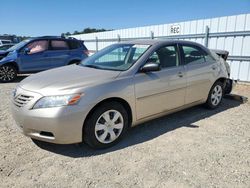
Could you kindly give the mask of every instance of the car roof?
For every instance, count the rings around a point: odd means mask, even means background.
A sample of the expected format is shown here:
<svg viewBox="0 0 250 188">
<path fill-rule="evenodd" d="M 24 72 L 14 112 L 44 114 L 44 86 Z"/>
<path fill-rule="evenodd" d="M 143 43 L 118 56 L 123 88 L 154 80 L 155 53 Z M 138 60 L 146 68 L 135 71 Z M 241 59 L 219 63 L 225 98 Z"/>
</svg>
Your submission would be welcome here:
<svg viewBox="0 0 250 188">
<path fill-rule="evenodd" d="M 72 40 L 79 41 L 75 38 L 71 37 L 57 36 L 39 36 L 37 37 L 31 37 L 32 40 L 43 39 L 59 39 L 68 40 Z"/>
<path fill-rule="evenodd" d="M 178 40 L 162 39 L 137 39 L 139 40 L 134 40 L 121 42 L 121 43 L 126 44 L 133 44 L 150 45 L 156 45 L 161 44 L 174 43 L 187 44 L 191 45 L 202 46 L 201 44 L 195 42 L 182 40 Z"/>
</svg>

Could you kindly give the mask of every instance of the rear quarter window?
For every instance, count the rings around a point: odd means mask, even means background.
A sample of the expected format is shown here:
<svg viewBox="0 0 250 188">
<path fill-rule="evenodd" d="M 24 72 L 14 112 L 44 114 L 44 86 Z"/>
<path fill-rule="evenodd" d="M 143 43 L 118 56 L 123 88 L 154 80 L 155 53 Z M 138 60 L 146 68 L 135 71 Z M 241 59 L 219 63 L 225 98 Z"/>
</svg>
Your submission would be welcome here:
<svg viewBox="0 0 250 188">
<path fill-rule="evenodd" d="M 68 42 L 70 49 L 77 49 L 83 47 L 84 47 L 84 50 L 87 49 L 84 45 L 82 41 L 74 40 L 69 40 Z"/>
</svg>

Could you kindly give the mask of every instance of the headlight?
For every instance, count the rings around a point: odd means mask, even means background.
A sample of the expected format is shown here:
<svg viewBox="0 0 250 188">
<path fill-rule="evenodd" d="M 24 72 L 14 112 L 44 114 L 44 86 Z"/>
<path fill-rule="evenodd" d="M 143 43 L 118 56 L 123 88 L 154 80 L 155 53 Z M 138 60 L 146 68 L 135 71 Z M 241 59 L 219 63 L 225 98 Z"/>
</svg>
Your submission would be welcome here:
<svg viewBox="0 0 250 188">
<path fill-rule="evenodd" d="M 76 104 L 80 99 L 83 94 L 74 94 L 72 95 L 66 95 L 50 96 L 44 97 L 37 101 L 33 107 L 33 109 L 44 108 L 56 107 L 72 105 Z"/>
</svg>

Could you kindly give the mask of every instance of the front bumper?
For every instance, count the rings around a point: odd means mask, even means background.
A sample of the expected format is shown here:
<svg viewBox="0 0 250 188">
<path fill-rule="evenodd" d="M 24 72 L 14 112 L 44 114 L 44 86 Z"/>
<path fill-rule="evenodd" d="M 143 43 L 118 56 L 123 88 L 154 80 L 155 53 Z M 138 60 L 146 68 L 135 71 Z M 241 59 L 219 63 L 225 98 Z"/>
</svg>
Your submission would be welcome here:
<svg viewBox="0 0 250 188">
<path fill-rule="evenodd" d="M 32 109 L 32 107 L 37 100 L 42 97 L 40 94 L 32 92 L 18 88 L 16 96 L 20 93 L 26 95 L 33 96 L 33 99 L 23 106 L 21 107 L 17 106 L 14 102 L 15 99 L 12 100 L 11 109 L 13 117 L 16 123 L 24 135 L 39 140 L 53 143 L 62 144 L 66 144 L 77 143 L 82 142 L 82 129 L 84 121 L 87 115 L 87 110 L 81 106 L 76 105 L 63 107 L 48 108 L 36 109 Z"/>
</svg>

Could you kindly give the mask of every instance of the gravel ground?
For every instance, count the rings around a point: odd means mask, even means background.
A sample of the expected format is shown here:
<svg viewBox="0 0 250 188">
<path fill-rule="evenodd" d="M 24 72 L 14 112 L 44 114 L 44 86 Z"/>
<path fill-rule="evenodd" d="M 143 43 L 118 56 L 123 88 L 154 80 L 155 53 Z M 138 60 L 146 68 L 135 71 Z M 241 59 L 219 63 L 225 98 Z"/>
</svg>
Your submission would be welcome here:
<svg viewBox="0 0 250 188">
<path fill-rule="evenodd" d="M 199 106 L 176 113 L 138 126 L 130 130 L 125 138 L 117 145 L 108 149 L 95 151 L 83 144 L 67 145 L 57 145 L 39 142 L 34 142 L 20 133 L 16 127 L 9 110 L 10 96 L 11 90 L 17 84 L 0 84 L 0 187 L 107 187 L 204 187 L 250 187 L 250 102 L 244 103 L 231 99 L 224 99 L 220 108 L 212 111 Z M 233 92 L 250 98 L 250 86 L 238 85 Z"/>
</svg>

